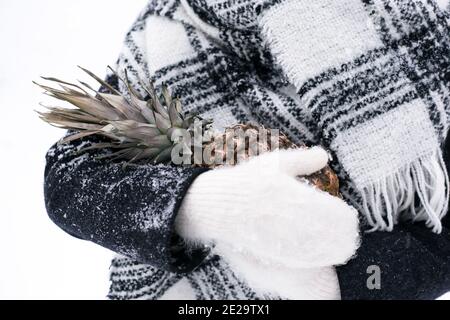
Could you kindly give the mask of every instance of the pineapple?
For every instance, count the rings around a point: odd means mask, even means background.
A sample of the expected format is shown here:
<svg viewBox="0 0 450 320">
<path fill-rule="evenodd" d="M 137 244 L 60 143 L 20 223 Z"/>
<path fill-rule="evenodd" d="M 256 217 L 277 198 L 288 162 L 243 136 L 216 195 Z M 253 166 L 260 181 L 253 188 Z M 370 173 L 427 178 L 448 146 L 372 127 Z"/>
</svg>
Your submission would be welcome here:
<svg viewBox="0 0 450 320">
<path fill-rule="evenodd" d="M 211 158 L 204 157 L 200 166 L 204 167 L 213 168 L 219 167 L 225 164 L 236 164 L 258 154 L 278 149 L 307 148 L 306 145 L 297 145 L 290 141 L 287 136 L 275 130 L 266 129 L 263 126 L 251 124 L 238 124 L 224 130 L 224 134 L 215 135 L 210 142 L 206 142 L 203 146 L 204 154 L 209 155 Z M 337 176 L 328 165 L 320 171 L 308 176 L 300 177 L 305 181 L 330 194 L 337 197 L 341 197 L 339 190 L 339 181 Z M 227 159 L 228 152 L 227 147 L 234 149 L 230 153 L 234 158 Z"/>
<path fill-rule="evenodd" d="M 233 165 L 252 156 L 275 149 L 306 148 L 306 146 L 297 146 L 284 135 L 258 125 L 250 124 L 239 124 L 226 129 L 224 133 L 214 133 L 211 127 L 211 122 L 194 115 L 183 115 L 180 99 L 172 97 L 167 86 L 163 86 L 159 96 L 152 83 L 140 84 L 148 97 L 143 97 L 130 86 L 126 72 L 124 79 L 119 78 L 127 87 L 129 95 L 126 97 L 88 70 L 80 68 L 111 92 L 101 93 L 93 89 L 86 83 L 75 84 L 52 78 L 42 78 L 60 85 L 60 89 L 35 83 L 53 97 L 71 104 L 76 108 L 46 107 L 49 111 L 43 112 L 38 111 L 40 118 L 50 124 L 61 128 L 74 130 L 77 132 L 62 139 L 59 143 L 65 143 L 92 135 L 100 135 L 108 138 L 109 142 L 95 144 L 82 150 L 101 148 L 109 148 L 115 151 L 105 156 L 117 159 L 127 159 L 126 164 L 138 161 L 151 161 L 155 163 L 166 163 L 173 162 L 173 154 L 183 153 L 184 159 L 196 166 L 215 168 L 226 164 Z M 338 178 L 331 168 L 327 167 L 309 176 L 301 178 L 334 196 L 340 196 Z M 189 141 L 196 140 L 197 132 L 202 136 L 200 143 L 192 145 Z"/>
</svg>

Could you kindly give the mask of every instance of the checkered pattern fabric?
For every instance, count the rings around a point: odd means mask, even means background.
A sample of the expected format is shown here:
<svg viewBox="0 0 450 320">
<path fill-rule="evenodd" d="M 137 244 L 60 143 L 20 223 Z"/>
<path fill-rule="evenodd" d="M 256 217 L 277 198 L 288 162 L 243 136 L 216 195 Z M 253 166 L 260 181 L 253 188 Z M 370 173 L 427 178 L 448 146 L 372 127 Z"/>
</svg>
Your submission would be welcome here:
<svg viewBox="0 0 450 320">
<path fill-rule="evenodd" d="M 218 129 L 240 122 L 257 122 L 268 127 L 281 129 L 295 142 L 326 145 L 334 156 L 333 166 L 341 178 L 343 197 L 359 209 L 371 230 L 391 230 L 399 219 L 424 220 L 436 233 L 441 230 L 440 220 L 447 210 L 448 196 L 448 179 L 440 148 L 448 128 L 450 108 L 450 33 L 449 14 L 430 0 L 320 0 L 155 0 L 150 2 L 126 36 L 125 45 L 116 66 L 119 73 L 126 69 L 129 77 L 139 91 L 138 81 L 152 80 L 159 86 L 164 83 L 169 85 L 174 95 L 181 97 L 186 111 L 198 113 L 207 118 L 213 118 Z M 111 298 L 164 298 L 176 284 L 188 292 L 187 296 L 197 298 L 260 298 L 239 280 L 218 257 L 211 258 L 186 278 L 141 264 L 119 256 L 112 264 Z M 221 288 L 209 286 L 211 279 L 225 284 Z"/>
</svg>

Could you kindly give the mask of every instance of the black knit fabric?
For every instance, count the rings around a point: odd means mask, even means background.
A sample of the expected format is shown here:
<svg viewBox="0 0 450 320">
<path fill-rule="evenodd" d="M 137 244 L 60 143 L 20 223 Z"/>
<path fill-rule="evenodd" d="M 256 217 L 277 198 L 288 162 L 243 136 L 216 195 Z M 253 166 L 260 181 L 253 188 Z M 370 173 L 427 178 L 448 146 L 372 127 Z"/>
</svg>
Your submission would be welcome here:
<svg viewBox="0 0 450 320">
<path fill-rule="evenodd" d="M 422 225 L 405 225 L 398 225 L 393 232 L 377 232 L 364 235 L 362 244 L 355 259 L 351 260 L 348 264 L 338 267 L 337 271 L 340 285 L 342 299 L 433 299 L 437 298 L 450 290 L 450 232 L 449 228 L 444 228 L 442 234 L 438 235 L 431 233 Z M 379 266 L 381 273 L 380 289 L 368 289 L 367 280 L 371 274 L 368 270 L 369 266 Z"/>
<path fill-rule="evenodd" d="M 112 162 L 108 159 L 97 160 L 102 151 L 76 153 L 81 149 L 98 140 L 91 138 L 63 145 L 54 145 L 47 154 L 47 165 L 45 171 L 45 202 L 49 216 L 55 223 L 68 233 L 76 237 L 94 242 L 123 255 L 168 271 L 186 272 L 197 266 L 203 259 L 205 252 L 196 250 L 184 250 L 172 229 L 177 209 L 189 185 L 205 169 L 142 164 L 129 166 L 124 170 L 121 162 Z"/>
</svg>

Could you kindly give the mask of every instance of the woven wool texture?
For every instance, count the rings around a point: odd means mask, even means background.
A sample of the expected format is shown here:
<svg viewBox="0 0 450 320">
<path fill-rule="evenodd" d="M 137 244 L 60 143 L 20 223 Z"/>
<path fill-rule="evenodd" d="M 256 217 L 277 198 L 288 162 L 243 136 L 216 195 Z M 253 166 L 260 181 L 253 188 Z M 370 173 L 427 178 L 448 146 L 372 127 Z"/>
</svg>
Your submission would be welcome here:
<svg viewBox="0 0 450 320">
<path fill-rule="evenodd" d="M 218 128 L 242 121 L 255 121 L 270 127 L 281 128 L 296 142 L 322 143 L 331 149 L 339 161 L 338 172 L 356 192 L 344 190 L 350 201 L 364 212 L 373 230 L 391 230 L 403 213 L 409 218 L 426 221 L 435 232 L 441 231 L 440 220 L 447 210 L 448 196 L 448 181 L 439 147 L 447 133 L 448 81 L 448 27 L 444 16 L 432 2 L 420 1 L 403 4 L 366 1 L 315 1 L 182 1 L 178 3 L 156 4 L 154 9 L 144 13 L 129 35 L 127 43 L 131 52 L 142 51 L 138 62 L 125 55 L 119 62 L 119 69 L 133 68 L 136 78 L 154 78 L 158 84 L 165 82 L 183 99 L 187 109 L 215 119 Z M 413 198 L 416 191 L 420 199 Z"/>
<path fill-rule="evenodd" d="M 391 231 L 396 223 L 403 218 L 424 221 L 436 234 L 442 230 L 441 219 L 448 209 L 448 179 L 440 148 L 447 131 L 450 112 L 450 67 L 449 14 L 437 7 L 434 1 L 420 0 L 402 1 L 360 0 L 324 1 L 290 0 L 156 0 L 150 2 L 127 34 L 124 48 L 115 67 L 119 73 L 126 69 L 130 80 L 139 92 L 138 78 L 143 81 L 153 80 L 157 86 L 168 83 L 174 95 L 182 98 L 185 111 L 198 113 L 207 118 L 213 118 L 218 129 L 240 122 L 254 121 L 271 128 L 279 128 L 295 142 L 325 145 L 334 156 L 333 167 L 340 177 L 344 198 L 359 210 L 368 230 Z M 134 242 L 113 249 L 127 257 L 117 257 L 112 264 L 111 298 L 153 298 L 170 297 L 177 292 L 186 292 L 186 297 L 207 298 L 257 298 L 261 297 L 235 276 L 224 262 L 216 256 L 208 260 L 181 281 L 178 273 L 162 271 L 159 267 L 167 269 L 170 253 L 162 246 L 146 260 L 153 267 L 135 262 L 143 254 Z M 113 190 L 124 193 L 138 190 L 158 198 L 157 188 L 173 188 L 175 199 L 183 198 L 169 177 L 181 177 L 181 181 L 192 181 L 200 172 L 188 168 L 154 167 L 137 168 L 135 174 L 149 176 L 155 170 L 161 170 L 167 178 L 157 183 L 143 180 L 139 185 L 120 179 L 117 167 L 111 164 L 111 171 L 105 172 L 102 182 L 116 176 L 118 181 Z M 144 241 L 152 242 L 145 235 L 145 230 L 157 225 L 161 236 L 173 221 L 172 213 L 176 202 L 163 198 L 161 203 L 168 203 L 173 207 L 161 210 L 160 220 L 145 221 L 137 232 L 132 227 L 133 223 L 142 221 L 122 207 L 122 231 L 127 228 L 141 234 Z M 91 239 L 105 246 L 114 237 L 100 219 L 96 218 L 100 232 L 92 231 Z M 96 160 L 77 158 L 70 164 L 74 170 L 92 171 Z M 63 156 L 80 146 L 52 148 L 49 161 L 55 161 L 54 153 Z M 117 211 L 98 199 L 100 217 L 108 210 Z M 81 228 L 71 216 L 74 225 L 66 231 L 76 234 Z M 140 202 L 143 213 L 156 208 L 145 202 Z M 97 177 L 75 183 L 85 186 L 94 184 Z M 84 204 L 94 205 L 97 200 L 89 198 Z M 219 289 L 210 283 L 223 283 Z M 178 291 L 169 289 L 174 285 L 180 286 Z M 80 202 L 80 213 L 86 215 Z"/>
</svg>

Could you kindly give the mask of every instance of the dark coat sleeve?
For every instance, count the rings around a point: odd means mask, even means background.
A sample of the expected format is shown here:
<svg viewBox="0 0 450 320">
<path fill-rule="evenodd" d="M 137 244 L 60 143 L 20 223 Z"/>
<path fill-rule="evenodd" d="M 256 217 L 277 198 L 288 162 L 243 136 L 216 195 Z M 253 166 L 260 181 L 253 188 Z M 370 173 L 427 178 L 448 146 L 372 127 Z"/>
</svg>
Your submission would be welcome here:
<svg viewBox="0 0 450 320">
<path fill-rule="evenodd" d="M 205 169 L 145 164 L 131 165 L 124 170 L 122 162 L 115 162 L 108 159 L 97 159 L 108 150 L 81 152 L 77 152 L 82 148 L 87 147 L 101 138 L 93 137 L 80 141 L 60 145 L 56 144 L 47 152 L 44 185 L 45 202 L 48 214 L 53 221 L 66 232 L 76 237 L 94 242 L 100 245 L 141 262 L 166 270 L 176 272 L 187 272 L 199 264 L 206 253 L 204 249 L 185 248 L 179 238 L 173 233 L 173 226 L 176 213 L 186 191 L 192 182 Z"/>
<path fill-rule="evenodd" d="M 345 265 L 337 267 L 342 299 L 436 299 L 450 290 L 450 230 L 445 227 L 440 235 L 434 234 L 422 224 L 398 225 L 393 232 L 376 232 L 363 235 L 362 243 L 356 257 Z M 367 282 L 369 278 L 373 273 L 369 268 L 371 266 L 378 266 L 380 271 L 380 288 L 369 289 Z"/>
</svg>

